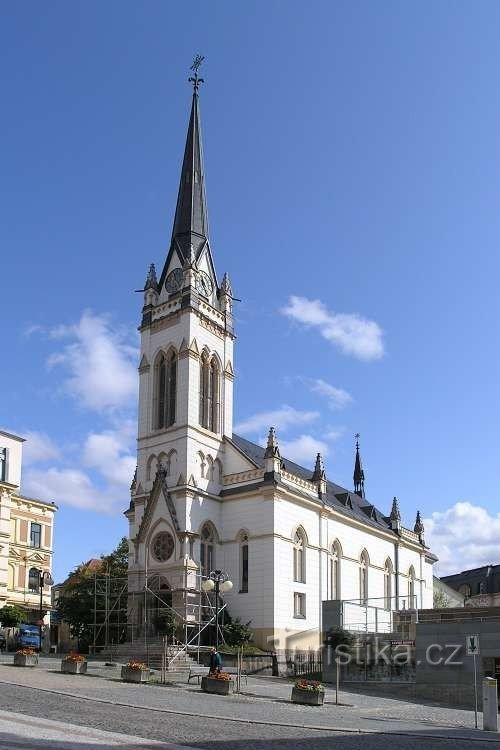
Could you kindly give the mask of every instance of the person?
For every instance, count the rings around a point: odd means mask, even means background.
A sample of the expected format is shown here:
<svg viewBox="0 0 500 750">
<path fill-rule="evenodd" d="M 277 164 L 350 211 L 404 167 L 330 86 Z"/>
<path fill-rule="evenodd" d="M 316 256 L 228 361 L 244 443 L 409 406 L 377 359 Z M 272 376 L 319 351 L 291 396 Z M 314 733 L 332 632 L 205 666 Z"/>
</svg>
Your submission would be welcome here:
<svg viewBox="0 0 500 750">
<path fill-rule="evenodd" d="M 211 673 L 220 673 L 222 665 L 222 661 L 221 656 L 218 651 L 214 646 L 210 653 L 210 660 L 209 667 Z"/>
</svg>

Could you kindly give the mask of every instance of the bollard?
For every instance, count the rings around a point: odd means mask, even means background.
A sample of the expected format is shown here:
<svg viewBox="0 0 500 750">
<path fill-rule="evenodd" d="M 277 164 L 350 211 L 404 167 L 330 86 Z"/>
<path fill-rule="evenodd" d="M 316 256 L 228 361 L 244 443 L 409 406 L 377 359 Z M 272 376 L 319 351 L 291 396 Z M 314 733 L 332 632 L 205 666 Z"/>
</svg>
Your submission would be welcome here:
<svg viewBox="0 0 500 750">
<path fill-rule="evenodd" d="M 488 731 L 498 732 L 498 708 L 497 685 L 497 680 L 492 678 L 487 677 L 483 679 L 483 730 Z"/>
</svg>

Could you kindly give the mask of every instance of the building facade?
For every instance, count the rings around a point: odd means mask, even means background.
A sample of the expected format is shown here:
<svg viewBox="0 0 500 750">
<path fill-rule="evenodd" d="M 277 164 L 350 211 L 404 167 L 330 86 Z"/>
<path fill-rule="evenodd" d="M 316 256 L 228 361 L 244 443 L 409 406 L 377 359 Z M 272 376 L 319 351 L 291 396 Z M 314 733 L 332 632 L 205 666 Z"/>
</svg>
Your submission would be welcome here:
<svg viewBox="0 0 500 750">
<path fill-rule="evenodd" d="M 465 606 L 487 607 L 496 606 L 500 606 L 500 564 L 495 565 L 487 565 L 477 568 L 468 570 L 442 577 L 441 580 L 450 587 L 458 592 L 463 598 Z"/>
<path fill-rule="evenodd" d="M 311 470 L 297 465 L 281 456 L 276 432 L 271 428 L 264 448 L 233 434 L 234 333 L 232 288 L 227 273 L 218 281 L 209 235 L 199 105 L 199 79 L 195 75 L 193 97 L 170 248 L 159 279 L 152 264 L 147 275 L 141 324 L 140 383 L 137 467 L 128 511 L 130 548 L 129 561 L 130 616 L 145 624 L 141 592 L 148 588 L 153 599 L 173 607 L 185 623 L 201 621 L 200 581 L 216 568 L 226 571 L 233 583 L 233 590 L 224 597 L 231 615 L 250 621 L 257 643 L 266 648 L 317 647 L 320 641 L 321 602 L 326 599 L 342 599 L 346 626 L 376 616 L 366 611 L 369 605 L 390 626 L 390 612 L 401 607 L 432 607 L 432 565 L 435 559 L 425 544 L 423 526 L 418 515 L 414 529 L 403 528 L 396 499 L 389 514 L 384 514 L 366 499 L 359 444 L 355 455 L 354 490 L 345 489 L 327 479 L 321 456 L 311 456 Z"/>
<path fill-rule="evenodd" d="M 23 438 L 0 430 L 0 623 L 1 621 L 1 608 L 6 605 L 18 605 L 26 611 L 28 622 L 37 622 L 39 618 L 40 603 L 39 571 L 51 573 L 52 568 L 54 517 L 57 509 L 56 505 L 24 496 L 20 493 L 22 461 Z M 45 618 L 50 607 L 51 599 L 50 587 L 45 586 L 42 593 L 43 611 Z"/>
</svg>

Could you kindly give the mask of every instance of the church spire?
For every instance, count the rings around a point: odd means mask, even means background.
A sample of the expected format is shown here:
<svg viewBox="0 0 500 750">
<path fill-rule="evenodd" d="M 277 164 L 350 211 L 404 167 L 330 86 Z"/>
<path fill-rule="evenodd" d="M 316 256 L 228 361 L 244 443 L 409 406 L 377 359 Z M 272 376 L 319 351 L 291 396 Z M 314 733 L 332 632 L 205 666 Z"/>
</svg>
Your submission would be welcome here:
<svg viewBox="0 0 500 750">
<path fill-rule="evenodd" d="M 195 73 L 189 80 L 193 86 L 192 102 L 180 179 L 170 247 L 160 283 L 160 288 L 173 255 L 176 251 L 182 266 L 191 251 L 191 245 L 195 258 L 198 259 L 202 250 L 209 242 L 209 231 L 201 125 L 199 99 L 199 85 L 204 82 L 198 75 L 198 69 L 203 59 L 201 56 L 197 56 L 191 68 Z"/>
<path fill-rule="evenodd" d="M 364 482 L 365 478 L 360 455 L 359 446 L 359 439 L 360 435 L 358 432 L 355 436 L 356 440 L 356 452 L 354 474 L 353 473 L 354 489 L 355 493 L 358 494 L 361 498 L 365 498 Z"/>
</svg>

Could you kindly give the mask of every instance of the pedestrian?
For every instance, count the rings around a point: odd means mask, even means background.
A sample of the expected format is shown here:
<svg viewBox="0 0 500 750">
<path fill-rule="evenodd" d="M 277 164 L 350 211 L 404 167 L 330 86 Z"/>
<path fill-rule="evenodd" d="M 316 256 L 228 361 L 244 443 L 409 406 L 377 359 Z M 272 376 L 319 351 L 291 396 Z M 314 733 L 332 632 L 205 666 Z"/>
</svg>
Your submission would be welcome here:
<svg viewBox="0 0 500 750">
<path fill-rule="evenodd" d="M 210 663 L 209 665 L 210 673 L 220 673 L 222 665 L 222 661 L 221 656 L 217 649 L 213 647 L 210 653 Z"/>
</svg>

